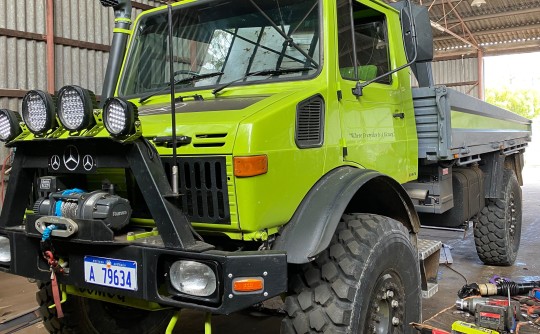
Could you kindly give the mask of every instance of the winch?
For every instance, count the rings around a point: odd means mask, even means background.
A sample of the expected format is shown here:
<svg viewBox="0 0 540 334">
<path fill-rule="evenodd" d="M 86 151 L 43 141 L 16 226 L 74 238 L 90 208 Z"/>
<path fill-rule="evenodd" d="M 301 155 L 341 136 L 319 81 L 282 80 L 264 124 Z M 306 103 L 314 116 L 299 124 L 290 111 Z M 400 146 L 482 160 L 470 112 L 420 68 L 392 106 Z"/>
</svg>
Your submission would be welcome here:
<svg viewBox="0 0 540 334">
<path fill-rule="evenodd" d="M 64 189 L 59 180 L 53 176 L 45 176 L 38 179 L 38 189 L 40 196 L 36 201 L 33 208 L 34 213 L 41 215 L 61 217 L 73 219 L 103 220 L 106 225 L 113 230 L 119 230 L 126 226 L 129 222 L 132 211 L 129 201 L 108 191 L 100 190 L 86 192 L 78 188 Z"/>
</svg>

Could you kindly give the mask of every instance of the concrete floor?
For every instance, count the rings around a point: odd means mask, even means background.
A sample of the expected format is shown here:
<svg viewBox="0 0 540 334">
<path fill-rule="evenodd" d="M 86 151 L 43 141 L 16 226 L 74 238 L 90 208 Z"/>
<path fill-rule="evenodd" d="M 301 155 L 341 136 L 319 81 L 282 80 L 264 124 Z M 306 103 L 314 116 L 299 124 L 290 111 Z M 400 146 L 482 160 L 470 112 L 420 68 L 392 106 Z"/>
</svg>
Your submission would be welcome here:
<svg viewBox="0 0 540 334">
<path fill-rule="evenodd" d="M 423 238 L 440 240 L 454 248 L 451 251 L 454 262 L 450 267 L 460 273 L 470 282 L 487 282 L 494 274 L 510 278 L 516 281 L 535 280 L 540 280 L 540 261 L 538 261 L 538 249 L 540 242 L 540 140 L 538 136 L 536 142 L 530 145 L 526 158 L 526 166 L 524 171 L 523 202 L 523 222 L 521 246 L 516 263 L 510 267 L 504 267 L 484 266 L 477 257 L 472 236 L 472 230 L 466 233 L 460 232 L 432 230 L 422 230 L 421 234 Z M 281 319 L 276 316 L 254 316 L 246 313 L 229 316 L 214 316 L 213 321 L 213 334 L 237 334 L 254 333 L 263 334 L 278 333 Z M 5 274 L 0 274 L 0 323 L 19 312 L 22 305 L 33 305 L 35 287 L 22 278 L 14 278 Z M 445 266 L 441 266 L 439 273 L 439 291 L 434 297 L 423 302 L 423 320 L 428 319 L 443 309 L 454 304 L 457 297 L 456 293 L 461 286 L 465 284 L 465 279 Z M 193 311 L 185 311 L 182 315 L 174 333 L 204 334 L 203 323 L 203 315 Z M 42 334 L 46 332 L 42 324 L 39 323 L 17 332 L 17 334 Z M 19 308 L 13 309 L 13 300 L 17 301 Z"/>
</svg>

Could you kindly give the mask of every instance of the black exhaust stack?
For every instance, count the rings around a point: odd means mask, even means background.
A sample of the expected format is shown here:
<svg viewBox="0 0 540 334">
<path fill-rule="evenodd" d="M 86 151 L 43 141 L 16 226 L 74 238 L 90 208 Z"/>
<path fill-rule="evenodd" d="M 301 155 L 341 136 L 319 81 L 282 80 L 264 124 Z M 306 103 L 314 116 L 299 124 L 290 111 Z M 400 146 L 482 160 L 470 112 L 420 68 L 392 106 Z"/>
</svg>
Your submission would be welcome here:
<svg viewBox="0 0 540 334">
<path fill-rule="evenodd" d="M 103 7 L 113 7 L 115 14 L 115 23 L 113 37 L 110 51 L 109 58 L 102 90 L 100 107 L 103 107 L 104 103 L 108 98 L 113 96 L 115 90 L 126 49 L 127 42 L 129 37 L 131 24 L 131 12 L 132 8 L 130 0 L 100 0 Z"/>
</svg>

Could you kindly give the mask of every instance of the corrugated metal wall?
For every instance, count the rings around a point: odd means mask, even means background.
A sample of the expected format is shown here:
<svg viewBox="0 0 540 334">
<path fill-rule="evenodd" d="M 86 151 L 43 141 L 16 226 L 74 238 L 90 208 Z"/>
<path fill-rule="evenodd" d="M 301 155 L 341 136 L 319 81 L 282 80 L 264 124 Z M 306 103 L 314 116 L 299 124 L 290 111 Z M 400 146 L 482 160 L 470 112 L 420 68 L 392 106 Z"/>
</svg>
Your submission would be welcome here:
<svg viewBox="0 0 540 334">
<path fill-rule="evenodd" d="M 433 63 L 433 73 L 436 84 L 449 84 L 454 89 L 469 95 L 476 97 L 478 97 L 478 90 L 476 85 L 472 84 L 478 81 L 478 58 L 464 58 L 464 59 L 441 61 Z M 461 83 L 469 83 L 465 85 L 461 85 Z M 456 86 L 452 85 L 459 84 Z"/>
<path fill-rule="evenodd" d="M 47 86 L 46 59 L 46 41 L 30 40 L 0 35 L 0 88 L 27 90 L 36 88 L 46 90 Z M 113 11 L 109 8 L 103 8 L 97 0 L 54 0 L 54 22 L 55 36 L 74 40 L 105 45 L 110 45 L 114 20 Z M 76 84 L 94 91 L 99 95 L 102 88 L 102 83 L 108 59 L 108 52 L 56 44 L 55 49 L 55 88 L 58 89 L 67 84 Z M 25 33 L 46 34 L 46 0 L 0 0 L 0 27 Z M 8 108 L 19 111 L 21 98 L 12 98 L 0 97 L 0 108 Z M 159 6 L 159 1 L 140 0 L 136 2 L 151 6 Z M 133 18 L 140 13 L 141 9 L 133 9 Z"/>
<path fill-rule="evenodd" d="M 114 26 L 114 18 L 113 11 L 102 7 L 98 1 L 92 0 L 77 1 L 67 0 L 55 0 L 54 9 L 55 13 L 55 36 L 86 42 L 109 45 L 112 38 L 112 30 Z M 68 84 L 76 84 L 94 91 L 96 94 L 100 94 L 108 57 L 108 52 L 84 49 L 76 47 L 61 45 L 55 45 L 55 87 L 61 87 Z"/>
<path fill-rule="evenodd" d="M 28 89 L 28 87 L 36 87 L 42 89 L 46 89 L 46 66 L 45 49 L 46 45 L 44 42 L 40 42 L 3 36 L 0 36 L 0 88 L 19 89 Z M 0 0 L 0 28 L 12 29 L 26 33 L 34 33 L 45 34 L 45 0 L 28 0 L 24 1 Z M 9 108 L 18 111 L 20 99 L 0 97 L 0 107 Z"/>
<path fill-rule="evenodd" d="M 455 60 L 437 61 L 432 63 L 432 67 L 435 84 L 448 86 L 463 93 L 476 97 L 478 97 L 478 90 L 477 86 L 478 78 L 478 58 L 464 58 Z M 412 85 L 417 86 L 418 84 L 414 76 L 412 79 Z"/>
<path fill-rule="evenodd" d="M 42 40 L 34 40 L 26 38 L 10 37 L 0 34 L 0 89 L 21 90 L 38 89 L 47 90 L 47 73 L 46 42 Z M 54 0 L 54 23 L 55 37 L 84 42 L 94 43 L 102 48 L 109 45 L 112 38 L 112 31 L 114 24 L 114 15 L 112 9 L 102 7 L 98 0 Z M 93 50 L 89 47 L 78 47 L 55 44 L 55 86 L 56 90 L 67 84 L 75 84 L 89 89 L 100 95 L 108 58 L 108 52 L 101 50 Z M 35 38 L 46 35 L 46 0 L 0 0 L 0 29 L 7 29 L 29 35 L 33 33 Z M 0 107 L 20 111 L 22 98 L 0 96 Z M 152 6 L 160 5 L 158 1 L 138 0 L 137 3 Z M 132 16 L 133 20 L 142 10 L 133 8 Z M 7 151 L 2 148 L 0 152 L 0 165 Z"/>
</svg>

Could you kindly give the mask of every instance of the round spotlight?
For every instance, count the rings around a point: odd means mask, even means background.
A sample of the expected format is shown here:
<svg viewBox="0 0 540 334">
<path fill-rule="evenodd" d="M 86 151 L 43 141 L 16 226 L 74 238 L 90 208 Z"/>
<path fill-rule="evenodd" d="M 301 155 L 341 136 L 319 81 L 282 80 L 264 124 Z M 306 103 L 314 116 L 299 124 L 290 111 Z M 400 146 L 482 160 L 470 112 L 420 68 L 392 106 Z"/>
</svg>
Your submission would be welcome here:
<svg viewBox="0 0 540 334">
<path fill-rule="evenodd" d="M 115 137 L 121 137 L 128 136 L 134 133 L 135 128 L 134 123 L 137 116 L 137 107 L 132 103 L 123 99 L 114 97 L 109 99 L 104 103 L 103 114 L 103 119 L 105 127 L 110 134 Z"/>
<path fill-rule="evenodd" d="M 97 105 L 95 95 L 90 91 L 82 88 L 78 86 L 70 85 L 61 88 L 58 95 L 57 111 L 60 121 L 65 128 L 71 131 L 80 131 L 89 128 L 95 124 L 95 121 L 92 114 L 94 109 Z"/>
<path fill-rule="evenodd" d="M 26 125 L 31 132 L 37 135 L 41 135 L 56 127 L 55 108 L 53 100 L 50 94 L 37 90 L 31 90 L 24 97 L 22 105 L 22 116 Z"/>
<path fill-rule="evenodd" d="M 0 109 L 0 141 L 7 142 L 13 139 L 19 135 L 22 131 L 19 125 L 21 118 L 19 114 L 13 111 L 5 109 Z"/>
</svg>

